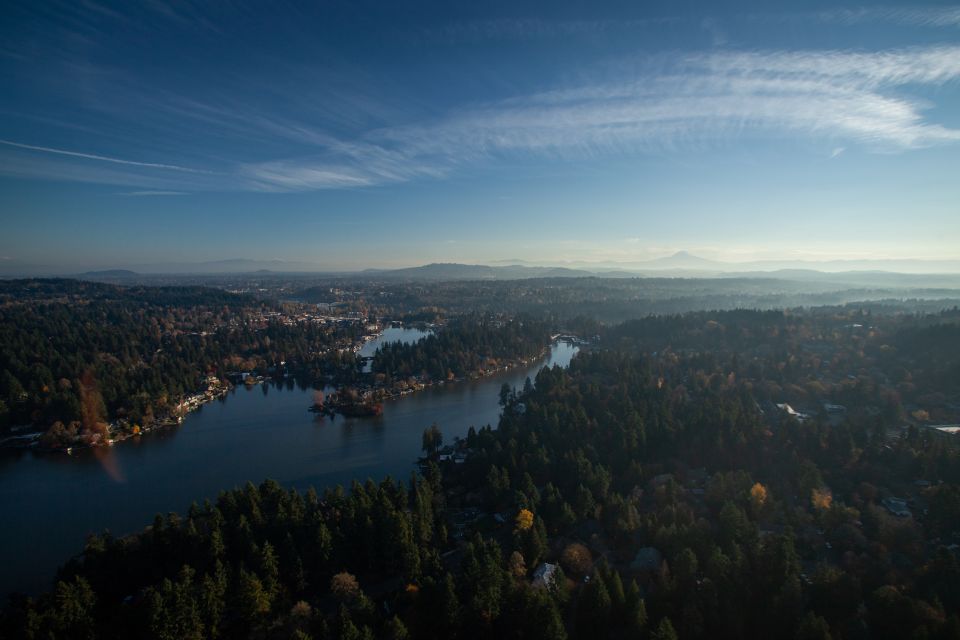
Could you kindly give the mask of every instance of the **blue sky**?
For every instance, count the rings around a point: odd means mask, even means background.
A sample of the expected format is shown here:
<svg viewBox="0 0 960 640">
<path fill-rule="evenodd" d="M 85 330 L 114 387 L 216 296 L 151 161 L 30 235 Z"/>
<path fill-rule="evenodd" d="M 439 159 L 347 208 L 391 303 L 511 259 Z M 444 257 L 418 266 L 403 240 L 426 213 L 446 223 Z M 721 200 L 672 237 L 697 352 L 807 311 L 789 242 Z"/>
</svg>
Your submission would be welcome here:
<svg viewBox="0 0 960 640">
<path fill-rule="evenodd" d="M 85 269 L 244 258 L 308 262 L 326 268 L 402 266 L 434 261 L 634 262 L 684 249 L 726 261 L 777 258 L 960 258 L 960 9 L 955 4 L 849 5 L 834 3 L 552 3 L 188 2 L 8 2 L 0 29 L 0 164 L 0 270 Z"/>
</svg>

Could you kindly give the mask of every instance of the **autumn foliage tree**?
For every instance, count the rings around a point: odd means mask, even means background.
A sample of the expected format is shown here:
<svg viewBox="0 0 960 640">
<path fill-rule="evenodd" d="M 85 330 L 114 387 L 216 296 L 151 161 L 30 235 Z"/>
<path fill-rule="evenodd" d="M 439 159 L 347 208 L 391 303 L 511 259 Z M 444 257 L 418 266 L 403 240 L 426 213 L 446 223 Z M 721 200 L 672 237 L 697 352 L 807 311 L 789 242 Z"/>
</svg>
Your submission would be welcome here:
<svg viewBox="0 0 960 640">
<path fill-rule="evenodd" d="M 534 521 L 534 515 L 529 509 L 520 509 L 515 519 L 515 529 L 519 532 L 523 532 L 532 528 Z"/>
<path fill-rule="evenodd" d="M 590 551 L 583 544 L 577 543 L 571 543 L 565 547 L 561 555 L 560 561 L 562 566 L 569 574 L 577 576 L 583 576 L 590 573 L 592 566 L 592 557 Z"/>
<path fill-rule="evenodd" d="M 767 506 L 769 498 L 767 488 L 762 484 L 757 482 L 750 488 L 750 505 L 751 511 L 755 518 L 759 518 L 763 513 Z"/>
<path fill-rule="evenodd" d="M 351 602 L 357 598 L 361 593 L 359 583 L 354 575 L 345 571 L 335 574 L 330 581 L 330 591 L 336 598 L 342 602 Z"/>
</svg>

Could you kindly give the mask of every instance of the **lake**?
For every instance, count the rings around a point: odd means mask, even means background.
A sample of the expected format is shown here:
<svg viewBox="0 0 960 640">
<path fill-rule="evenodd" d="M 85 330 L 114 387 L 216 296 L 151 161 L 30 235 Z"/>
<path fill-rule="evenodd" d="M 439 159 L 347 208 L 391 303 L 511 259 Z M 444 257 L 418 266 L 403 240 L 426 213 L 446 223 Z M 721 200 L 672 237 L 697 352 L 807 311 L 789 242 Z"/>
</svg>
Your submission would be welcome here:
<svg viewBox="0 0 960 640">
<path fill-rule="evenodd" d="M 432 334 L 430 331 L 407 327 L 388 327 L 379 335 L 376 338 L 365 343 L 358 352 L 359 357 L 372 358 L 380 346 L 384 344 L 397 342 L 407 344 L 414 343 Z M 371 362 L 367 361 L 364 366 L 364 371 L 368 373 L 371 369 Z"/>
<path fill-rule="evenodd" d="M 185 512 L 192 501 L 214 500 L 220 490 L 273 478 L 288 486 L 303 490 L 312 485 L 320 489 L 356 479 L 408 478 L 419 455 L 423 430 L 436 421 L 447 442 L 466 434 L 470 426 L 496 425 L 499 417 L 499 392 L 503 383 L 518 387 L 544 365 L 566 366 L 578 348 L 557 342 L 546 359 L 534 365 L 474 381 L 438 386 L 385 403 L 383 415 L 376 418 L 324 418 L 308 411 L 314 390 L 288 383 L 240 387 L 189 415 L 181 426 L 158 431 L 105 448 L 78 451 L 73 455 L 27 451 L 0 451 L 0 513 L 5 514 L 0 533 L 0 594 L 15 591 L 34 593 L 48 589 L 58 566 L 82 549 L 86 535 L 107 529 L 119 536 L 137 531 L 151 523 L 155 513 Z M 385 334 L 378 341 L 394 340 L 395 334 Z M 402 339 L 421 338 L 407 332 Z"/>
</svg>

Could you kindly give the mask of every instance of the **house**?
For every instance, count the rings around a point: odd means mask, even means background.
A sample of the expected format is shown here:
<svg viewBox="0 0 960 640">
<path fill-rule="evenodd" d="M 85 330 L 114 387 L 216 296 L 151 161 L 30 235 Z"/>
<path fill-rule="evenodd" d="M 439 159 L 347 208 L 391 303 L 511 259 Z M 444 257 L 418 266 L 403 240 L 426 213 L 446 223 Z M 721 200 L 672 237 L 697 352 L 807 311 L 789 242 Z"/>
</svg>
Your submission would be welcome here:
<svg viewBox="0 0 960 640">
<path fill-rule="evenodd" d="M 811 416 L 805 413 L 797 411 L 789 404 L 785 403 L 781 403 L 776 405 L 779 409 L 795 419 L 800 422 L 803 422 L 811 418 Z"/>
<path fill-rule="evenodd" d="M 546 589 L 551 587 L 558 568 L 558 564 L 542 563 L 534 570 L 531 584 L 533 587 Z"/>
<path fill-rule="evenodd" d="M 882 504 L 894 515 L 898 517 L 910 517 L 913 515 L 908 508 L 905 500 L 898 498 L 890 497 L 892 498 L 886 498 L 882 500 Z"/>
</svg>

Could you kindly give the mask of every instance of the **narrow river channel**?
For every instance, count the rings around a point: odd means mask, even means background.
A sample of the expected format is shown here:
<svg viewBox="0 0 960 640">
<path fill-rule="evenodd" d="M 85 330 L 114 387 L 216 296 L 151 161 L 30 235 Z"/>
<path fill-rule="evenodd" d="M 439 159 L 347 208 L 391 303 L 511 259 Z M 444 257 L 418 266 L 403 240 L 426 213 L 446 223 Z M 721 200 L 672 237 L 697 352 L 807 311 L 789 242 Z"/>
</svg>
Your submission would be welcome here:
<svg viewBox="0 0 960 640">
<path fill-rule="evenodd" d="M 0 513 L 4 514 L 0 534 L 0 596 L 12 591 L 32 593 L 48 589 L 57 567 L 82 548 L 87 533 L 109 530 L 118 535 L 134 532 L 149 524 L 156 513 L 185 512 L 192 501 L 214 500 L 220 490 L 270 478 L 299 489 L 347 484 L 353 479 L 407 478 L 420 452 L 421 434 L 434 421 L 441 427 L 446 441 L 465 435 L 470 426 L 497 425 L 499 388 L 505 383 L 518 387 L 544 365 L 566 366 L 578 348 L 557 342 L 546 359 L 534 365 L 474 381 L 436 387 L 386 403 L 381 418 L 323 418 L 309 412 L 313 389 L 271 384 L 240 388 L 190 414 L 181 426 L 122 442 L 115 447 L 81 451 L 72 455 L 26 451 L 0 451 Z"/>
</svg>

